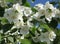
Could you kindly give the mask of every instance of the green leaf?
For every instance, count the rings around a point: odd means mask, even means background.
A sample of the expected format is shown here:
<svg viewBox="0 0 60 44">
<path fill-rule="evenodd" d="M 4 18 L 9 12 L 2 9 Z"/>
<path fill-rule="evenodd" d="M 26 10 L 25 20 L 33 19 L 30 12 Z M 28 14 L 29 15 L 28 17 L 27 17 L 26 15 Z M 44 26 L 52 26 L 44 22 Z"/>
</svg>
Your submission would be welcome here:
<svg viewBox="0 0 60 44">
<path fill-rule="evenodd" d="M 36 29 L 35 25 L 33 28 L 32 26 L 32 32 L 35 33 Z"/>
<path fill-rule="evenodd" d="M 14 0 L 4 0 L 7 2 L 14 2 Z"/>
<path fill-rule="evenodd" d="M 13 37 L 8 37 L 8 40 L 13 43 L 14 41 Z"/>
<path fill-rule="evenodd" d="M 0 42 L 2 39 L 2 37 L 0 33 Z"/>
<path fill-rule="evenodd" d="M 3 25 L 8 23 L 8 20 L 2 17 L 0 17 L 1 23 L 2 25 L 3 23 Z"/>
<path fill-rule="evenodd" d="M 31 10 L 35 13 L 38 11 L 36 9 L 32 7 Z"/>
<path fill-rule="evenodd" d="M 40 23 L 40 27 L 47 29 L 49 31 L 52 29 L 46 24 L 41 22 Z"/>
<path fill-rule="evenodd" d="M 29 7 L 30 7 L 30 5 L 27 1 L 24 5 L 24 6 Z"/>
<path fill-rule="evenodd" d="M 31 36 L 35 36 L 35 32 L 37 28 L 35 26 L 30 29 L 32 30 L 29 30 Z"/>
<path fill-rule="evenodd" d="M 22 39 L 21 42 L 23 44 L 32 44 L 30 43 L 32 42 L 27 39 Z"/>
</svg>

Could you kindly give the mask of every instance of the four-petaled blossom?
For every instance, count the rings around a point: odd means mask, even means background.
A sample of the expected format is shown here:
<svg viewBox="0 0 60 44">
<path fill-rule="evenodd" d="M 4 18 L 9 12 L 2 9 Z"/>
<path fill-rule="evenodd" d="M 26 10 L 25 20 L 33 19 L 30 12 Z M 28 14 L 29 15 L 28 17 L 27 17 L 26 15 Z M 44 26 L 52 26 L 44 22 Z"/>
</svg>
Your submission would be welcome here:
<svg viewBox="0 0 60 44">
<path fill-rule="evenodd" d="M 32 12 L 31 8 L 27 7 L 25 7 L 23 13 L 24 11 L 24 15 L 28 17 L 29 16 L 31 16 Z"/>
</svg>

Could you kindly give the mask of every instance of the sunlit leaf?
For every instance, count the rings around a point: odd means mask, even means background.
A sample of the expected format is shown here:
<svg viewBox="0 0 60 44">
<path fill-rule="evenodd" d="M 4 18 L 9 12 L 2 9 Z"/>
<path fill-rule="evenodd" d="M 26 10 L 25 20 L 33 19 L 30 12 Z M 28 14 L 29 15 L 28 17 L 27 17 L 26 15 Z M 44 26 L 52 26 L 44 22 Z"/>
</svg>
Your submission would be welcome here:
<svg viewBox="0 0 60 44">
<path fill-rule="evenodd" d="M 30 42 L 28 39 L 25 39 L 21 40 L 21 43 L 24 44 L 31 44 L 31 40 Z"/>
<path fill-rule="evenodd" d="M 15 0 L 4 0 L 7 2 L 13 2 Z"/>
<path fill-rule="evenodd" d="M 8 37 L 8 40 L 13 43 L 14 41 L 13 37 Z"/>
<path fill-rule="evenodd" d="M 30 5 L 27 1 L 24 5 L 25 6 L 30 7 Z"/>
</svg>

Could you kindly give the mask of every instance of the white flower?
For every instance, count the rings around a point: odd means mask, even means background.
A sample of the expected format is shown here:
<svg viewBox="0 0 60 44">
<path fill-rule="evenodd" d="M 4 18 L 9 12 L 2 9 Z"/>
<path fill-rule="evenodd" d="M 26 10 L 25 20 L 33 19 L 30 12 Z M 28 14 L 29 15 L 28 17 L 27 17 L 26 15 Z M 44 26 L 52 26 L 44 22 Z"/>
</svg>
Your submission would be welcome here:
<svg viewBox="0 0 60 44">
<path fill-rule="evenodd" d="M 55 8 L 54 13 L 56 13 L 56 17 L 55 15 L 56 18 L 60 18 L 60 10 Z"/>
<path fill-rule="evenodd" d="M 42 4 L 36 4 L 34 8 L 38 10 L 39 11 L 43 9 L 44 9 L 44 5 Z"/>
<path fill-rule="evenodd" d="M 43 42 L 47 42 L 47 44 L 50 44 L 50 41 L 53 41 L 55 39 L 56 35 L 53 31 L 51 31 L 49 32 L 41 33 L 40 37 L 40 41 Z"/>
<path fill-rule="evenodd" d="M 41 18 L 43 19 L 40 18 L 45 15 L 41 14 L 43 13 L 37 12 L 32 16 L 32 17 L 38 21 L 42 21 L 42 22 L 46 23 L 45 20 L 45 18 Z"/>
<path fill-rule="evenodd" d="M 25 7 L 24 10 L 24 15 L 28 17 L 29 16 L 31 16 L 32 12 L 31 8 L 27 7 Z"/>
<path fill-rule="evenodd" d="M 18 3 L 16 4 L 15 5 L 14 3 L 13 8 L 19 12 L 20 14 L 23 10 L 24 12 L 24 6 L 22 6 Z"/>
<path fill-rule="evenodd" d="M 6 20 L 7 18 L 10 23 L 14 21 L 12 20 L 16 18 L 15 13 L 13 9 L 14 8 L 8 8 L 10 9 L 5 9 L 5 11 L 4 18 L 5 16 Z"/>
<path fill-rule="evenodd" d="M 43 33 L 44 32 L 38 33 L 36 30 L 35 35 L 35 37 L 32 37 L 33 41 L 35 42 L 39 42 L 39 41 L 43 42 L 47 42 L 47 44 L 50 44 L 52 40 L 53 41 L 55 39 L 56 35 L 53 31 L 51 31 Z"/>
<path fill-rule="evenodd" d="M 22 21 L 17 21 L 13 24 L 15 25 L 10 29 L 19 28 L 21 27 L 24 26 L 24 22 Z"/>
<path fill-rule="evenodd" d="M 54 11 L 55 7 L 54 9 L 53 5 L 48 2 L 47 1 L 44 7 L 45 9 L 45 18 L 50 22 L 52 19 L 52 17 L 55 17 L 56 13 Z"/>
<path fill-rule="evenodd" d="M 49 2 L 48 0 L 44 6 L 46 9 L 51 8 L 49 9 L 54 9 L 54 6 L 53 5 L 49 3 Z"/>
<path fill-rule="evenodd" d="M 52 31 L 51 30 L 49 34 L 49 38 L 52 42 L 56 37 L 56 34 Z"/>
<path fill-rule="evenodd" d="M 49 3 L 49 1 L 48 2 L 46 2 L 46 4 L 44 5 L 43 4 L 36 4 L 34 8 L 39 11 L 38 12 L 36 12 L 36 14 L 33 15 L 33 16 L 35 19 L 39 20 L 39 19 L 41 16 L 45 16 L 46 19 L 50 22 L 52 20 L 52 17 L 55 17 L 57 13 L 59 13 L 59 10 L 55 8 L 53 5 Z M 43 21 L 44 23 L 45 21 Z M 41 19 L 40 19 L 41 20 Z"/>
<path fill-rule="evenodd" d="M 38 13 L 40 17 L 43 16 L 45 11 L 43 10 L 45 9 L 43 4 L 36 4 L 34 8 L 38 10 Z"/>
<path fill-rule="evenodd" d="M 23 25 L 25 26 L 22 26 L 20 30 L 20 34 L 21 34 L 25 35 L 29 33 L 29 29 L 30 29 L 28 25 Z"/>
<path fill-rule="evenodd" d="M 21 39 L 25 39 L 24 38 L 28 33 L 29 35 L 29 31 L 30 27 L 26 25 L 25 25 L 23 26 L 22 26 L 20 30 L 20 34 L 22 34 Z"/>
<path fill-rule="evenodd" d="M 52 17 L 55 17 L 56 13 L 53 11 L 55 10 L 53 10 L 49 8 L 45 10 L 45 18 L 50 22 L 52 19 Z"/>
<path fill-rule="evenodd" d="M 10 23 L 15 22 L 19 20 L 23 20 L 22 17 L 22 13 L 15 12 L 17 11 L 13 9 L 15 8 L 8 8 L 10 9 L 5 9 L 5 12 L 4 16 L 9 22 Z"/>
<path fill-rule="evenodd" d="M 39 13 L 37 11 L 33 16 L 34 19 L 39 20 L 40 20 L 40 16 L 41 17 Z"/>
<path fill-rule="evenodd" d="M 33 18 L 39 21 L 41 21 L 40 17 L 44 15 L 43 14 L 39 12 L 36 12 L 33 16 Z M 42 12 L 42 11 L 41 10 L 41 12 Z"/>
<path fill-rule="evenodd" d="M 41 34 L 39 38 L 41 42 L 47 42 L 45 43 L 50 44 L 51 43 L 48 35 L 50 34 L 47 32 L 44 33 L 41 33 Z"/>
<path fill-rule="evenodd" d="M 52 19 L 53 16 L 54 18 L 57 12 L 55 9 L 56 9 L 53 5 L 48 2 L 47 1 L 45 5 L 41 4 L 34 5 L 36 6 L 34 8 L 38 10 L 38 12 L 33 16 L 36 17 L 35 19 L 45 15 L 45 18 L 50 22 Z"/>
<path fill-rule="evenodd" d="M 40 41 L 43 42 L 47 42 L 49 40 L 48 37 L 48 32 L 44 33 L 41 33 L 40 37 Z"/>
</svg>

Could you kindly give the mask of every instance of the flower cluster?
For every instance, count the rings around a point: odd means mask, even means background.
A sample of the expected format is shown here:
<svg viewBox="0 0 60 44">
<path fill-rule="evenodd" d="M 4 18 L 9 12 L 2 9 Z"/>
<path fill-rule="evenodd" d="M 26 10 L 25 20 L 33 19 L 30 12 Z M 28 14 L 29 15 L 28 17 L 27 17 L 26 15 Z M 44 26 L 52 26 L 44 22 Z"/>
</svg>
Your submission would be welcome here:
<svg viewBox="0 0 60 44">
<path fill-rule="evenodd" d="M 39 11 L 35 14 L 38 14 L 34 16 L 38 18 L 38 15 L 40 17 L 44 15 L 46 19 L 50 22 L 52 19 L 52 17 L 55 17 L 59 15 L 56 15 L 60 13 L 59 9 L 58 9 L 48 2 L 46 2 L 45 5 L 41 4 L 39 4 L 35 5 L 34 9 L 35 8 Z"/>
<path fill-rule="evenodd" d="M 35 32 L 35 37 L 32 37 L 33 41 L 36 42 L 41 42 L 39 41 L 43 42 L 47 42 L 47 44 L 51 44 L 50 41 L 53 41 L 55 39 L 56 35 L 53 31 L 49 31 L 51 32 L 44 32 L 46 33 L 41 32 L 40 34 L 37 32 Z"/>
<path fill-rule="evenodd" d="M 17 31 L 14 33 L 10 33 L 10 31 L 10 30 L 4 34 L 6 34 L 9 33 L 10 35 L 14 35 L 18 34 L 22 35 L 21 38 L 22 39 L 24 39 L 25 36 L 31 32 L 31 28 L 35 26 L 36 26 L 37 30 L 41 33 L 38 33 L 35 29 L 35 34 L 33 35 L 36 35 L 32 37 L 32 40 L 35 42 L 41 42 L 39 41 L 43 42 L 47 42 L 47 44 L 50 44 L 51 41 L 55 41 L 54 40 L 56 36 L 57 35 L 53 32 L 55 31 L 49 30 L 47 30 L 49 31 L 44 33 L 43 34 L 42 29 L 38 28 L 40 27 L 36 25 L 39 25 L 36 23 L 44 22 L 42 23 L 46 23 L 45 19 L 50 23 L 52 19 L 52 18 L 59 17 L 60 19 L 59 15 L 60 16 L 59 12 L 60 13 L 59 9 L 58 9 L 48 2 L 47 1 L 45 5 L 41 4 L 36 4 L 34 7 L 35 10 L 38 10 L 34 13 L 30 7 L 23 6 L 18 3 L 14 4 L 13 5 L 12 7 L 8 8 L 5 9 L 4 17 L 5 17 L 11 25 L 13 23 L 14 24 L 12 28 L 11 29 L 12 30 L 16 28 L 17 28 Z M 43 18 L 42 19 L 42 17 L 43 17 Z"/>
</svg>

